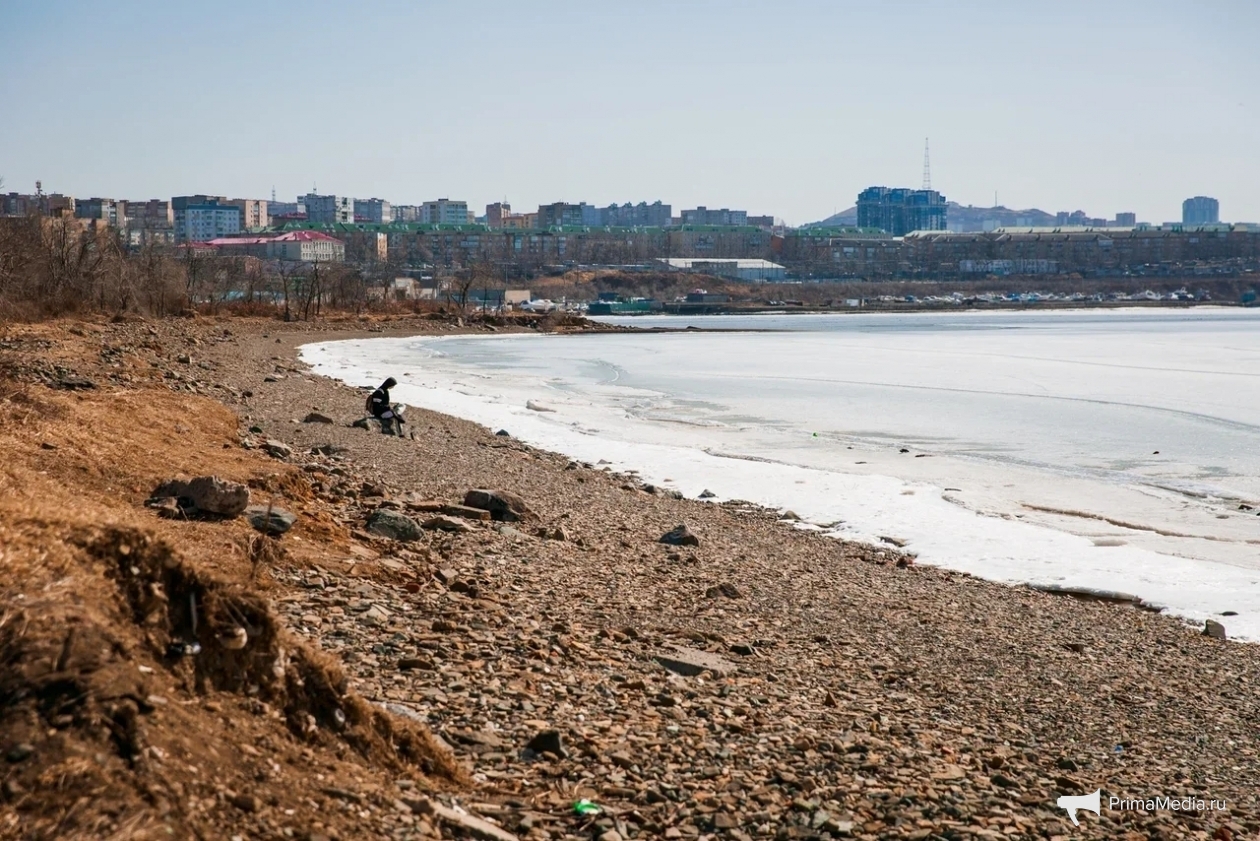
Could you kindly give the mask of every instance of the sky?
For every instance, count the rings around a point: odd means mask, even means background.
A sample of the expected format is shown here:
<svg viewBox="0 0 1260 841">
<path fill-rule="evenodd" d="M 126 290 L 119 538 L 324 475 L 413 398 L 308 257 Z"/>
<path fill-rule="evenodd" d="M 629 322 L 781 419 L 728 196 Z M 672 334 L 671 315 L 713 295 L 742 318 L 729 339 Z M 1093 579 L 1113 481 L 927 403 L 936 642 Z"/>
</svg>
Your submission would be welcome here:
<svg viewBox="0 0 1260 841">
<path fill-rule="evenodd" d="M 802 225 L 849 207 L 867 185 L 920 187 L 925 138 L 930 138 L 933 187 L 961 204 L 1066 210 L 1109 218 L 1124 210 L 1152 223 L 1180 220 L 1181 200 L 1197 194 L 1218 198 L 1223 220 L 1260 222 L 1260 2 L 1246 0 L 1015 3 L 812 0 L 638 0 L 426 2 L 422 0 L 195 2 L 0 0 L 0 174 L 6 191 L 33 192 L 37 178 L 48 192 L 138 200 L 196 193 L 289 200 L 310 190 L 411 204 L 442 197 L 466 200 L 472 210 L 505 199 L 518 211 L 559 200 L 597 204 L 663 200 L 675 208 L 732 207 Z"/>
</svg>

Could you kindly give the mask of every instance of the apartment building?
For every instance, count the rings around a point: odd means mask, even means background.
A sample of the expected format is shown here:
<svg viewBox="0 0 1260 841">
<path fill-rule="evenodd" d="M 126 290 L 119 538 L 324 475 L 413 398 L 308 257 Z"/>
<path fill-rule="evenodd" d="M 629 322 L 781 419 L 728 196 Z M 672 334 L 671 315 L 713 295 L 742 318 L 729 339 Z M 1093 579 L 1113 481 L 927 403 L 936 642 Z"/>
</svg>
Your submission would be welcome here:
<svg viewBox="0 0 1260 841">
<path fill-rule="evenodd" d="M 469 223 L 470 217 L 466 201 L 455 201 L 445 198 L 425 202 L 421 205 L 420 222 L 424 224 L 453 225 L 465 225 Z"/>
<path fill-rule="evenodd" d="M 174 240 L 174 214 L 171 200 L 151 199 L 149 200 L 124 201 L 126 221 L 124 227 L 129 243 L 136 246 L 142 246 L 150 243 L 157 244 L 171 244 Z"/>
<path fill-rule="evenodd" d="M 621 205 L 613 204 L 599 210 L 599 219 L 597 224 L 609 227 L 669 227 L 672 219 L 672 206 L 658 200 L 651 204 L 640 202 L 636 204 L 626 203 Z"/>
<path fill-rule="evenodd" d="M 1219 202 L 1214 198 L 1203 196 L 1197 196 L 1183 201 L 1182 224 L 1187 225 L 1213 225 L 1219 223 Z"/>
<path fill-rule="evenodd" d="M 312 193 L 300 198 L 300 202 L 305 205 L 307 218 L 311 223 L 334 224 L 351 224 L 355 222 L 355 200 L 349 197 L 330 195 L 319 195 Z"/>
<path fill-rule="evenodd" d="M 125 210 L 125 204 L 116 200 L 107 198 L 94 197 L 87 199 L 80 199 L 75 202 L 74 213 L 75 218 L 98 220 L 115 227 L 125 224 L 126 219 Z"/>
<path fill-rule="evenodd" d="M 585 203 L 576 204 L 561 202 L 545 205 L 540 205 L 537 212 L 538 226 L 542 228 L 561 227 L 581 227 L 586 224 L 584 216 Z"/>
<path fill-rule="evenodd" d="M 268 216 L 270 221 L 279 218 L 305 218 L 306 214 L 306 207 L 304 203 L 300 202 L 282 202 L 270 201 L 268 204 Z"/>
<path fill-rule="evenodd" d="M 511 210 L 511 206 L 506 202 L 495 202 L 486 206 L 485 223 L 488 227 L 495 229 L 505 227 L 505 221 L 514 215 Z"/>
<path fill-rule="evenodd" d="M 942 231 L 947 229 L 947 206 L 945 197 L 937 191 L 902 188 L 870 187 L 859 194 L 857 202 L 858 227 L 863 228 L 880 229 L 895 236 L 902 236 L 913 231 Z"/>
<path fill-rule="evenodd" d="M 183 213 L 183 227 L 176 230 L 176 240 L 183 242 L 202 242 L 242 232 L 241 211 L 235 204 L 216 204 L 187 205 Z"/>
<path fill-rule="evenodd" d="M 683 225 L 743 227 L 748 224 L 746 211 L 723 208 L 719 209 L 708 209 L 702 205 L 694 209 L 681 211 L 681 221 Z"/>
<path fill-rule="evenodd" d="M 239 233 L 242 229 L 240 209 L 230 205 L 193 205 L 186 208 L 184 218 L 183 237 L 185 241 L 204 241 L 218 237 Z"/>
<path fill-rule="evenodd" d="M 380 224 L 391 224 L 394 220 L 393 209 L 388 201 L 376 198 L 366 200 L 358 199 L 354 200 L 355 221 L 360 222 Z"/>
<path fill-rule="evenodd" d="M 270 223 L 268 202 L 264 200 L 232 199 L 227 203 L 239 207 L 241 214 L 241 227 L 246 230 L 257 230 L 267 227 Z"/>
</svg>

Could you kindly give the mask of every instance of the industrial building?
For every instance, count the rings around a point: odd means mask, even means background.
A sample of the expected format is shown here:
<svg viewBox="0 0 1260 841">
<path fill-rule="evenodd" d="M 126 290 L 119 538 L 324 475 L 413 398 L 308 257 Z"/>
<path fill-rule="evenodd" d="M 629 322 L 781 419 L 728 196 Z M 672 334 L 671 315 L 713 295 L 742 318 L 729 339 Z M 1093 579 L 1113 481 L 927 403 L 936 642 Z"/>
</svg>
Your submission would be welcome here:
<svg viewBox="0 0 1260 841">
<path fill-rule="evenodd" d="M 857 202 L 858 227 L 865 229 L 879 229 L 895 236 L 903 236 L 913 231 L 942 231 L 947 229 L 947 207 L 945 197 L 937 191 L 928 189 L 914 190 L 907 188 L 889 188 L 876 186 L 868 188 L 859 194 Z"/>
</svg>

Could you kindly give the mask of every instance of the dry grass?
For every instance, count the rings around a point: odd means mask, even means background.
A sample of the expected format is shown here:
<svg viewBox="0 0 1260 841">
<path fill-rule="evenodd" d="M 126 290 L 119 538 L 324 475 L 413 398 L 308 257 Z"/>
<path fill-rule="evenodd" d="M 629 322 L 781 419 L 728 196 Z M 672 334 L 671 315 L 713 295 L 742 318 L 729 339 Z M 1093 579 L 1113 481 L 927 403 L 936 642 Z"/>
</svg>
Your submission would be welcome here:
<svg viewBox="0 0 1260 841">
<path fill-rule="evenodd" d="M 103 838 L 220 837 L 223 820 L 239 820 L 239 814 L 197 814 L 180 804 L 209 781 L 249 790 L 299 809 L 319 785 L 304 777 L 273 785 L 253 779 L 237 744 L 270 741 L 293 767 L 310 764 L 297 753 L 305 748 L 326 752 L 324 763 L 352 762 L 387 774 L 410 773 L 464 785 L 467 775 L 419 724 L 396 719 L 351 693 L 338 661 L 292 637 L 269 608 L 267 571 L 293 562 L 282 542 L 255 534 L 243 519 L 221 522 L 163 520 L 141 505 L 153 487 L 168 476 L 210 474 L 267 487 L 267 499 L 300 511 L 312 492 L 304 475 L 238 446 L 236 415 L 213 401 L 163 390 L 62 392 L 0 376 L 0 663 L 0 743 L 31 742 L 37 753 L 10 774 L 18 788 L 0 822 L 0 838 Z M 335 522 L 316 523 L 300 544 L 316 552 L 324 540 L 340 536 Z M 199 643 L 200 655 L 171 660 L 170 644 Z M 240 650 L 222 644 L 226 633 L 245 628 L 249 643 Z M 197 700 L 225 696 L 233 699 L 210 711 Z"/>
</svg>

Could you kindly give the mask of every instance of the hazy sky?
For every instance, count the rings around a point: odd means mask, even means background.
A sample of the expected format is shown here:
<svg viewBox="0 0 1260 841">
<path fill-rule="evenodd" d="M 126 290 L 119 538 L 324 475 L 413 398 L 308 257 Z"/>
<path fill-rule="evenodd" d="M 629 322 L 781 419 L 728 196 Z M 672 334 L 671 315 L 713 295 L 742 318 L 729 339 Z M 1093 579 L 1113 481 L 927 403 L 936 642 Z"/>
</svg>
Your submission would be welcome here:
<svg viewBox="0 0 1260 841">
<path fill-rule="evenodd" d="M 508 199 L 517 210 L 555 201 L 617 202 L 662 199 L 675 207 L 733 207 L 804 223 L 852 205 L 858 190 L 870 185 L 920 186 L 924 137 L 931 137 L 932 186 L 964 204 L 1035 207 L 1108 216 L 1127 209 L 1154 223 L 1179 219 L 1181 199 L 1201 193 L 1219 198 L 1224 220 L 1260 222 L 1260 2 L 882 2 L 701 0 L 588 2 L 348 2 L 188 2 L 0 0 L 0 174 L 8 191 L 32 192 L 37 178 L 48 191 L 136 199 L 200 192 L 288 200 L 317 184 L 320 191 L 408 203 L 441 197 L 465 199 L 480 212 L 489 201 Z"/>
</svg>

